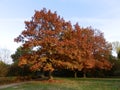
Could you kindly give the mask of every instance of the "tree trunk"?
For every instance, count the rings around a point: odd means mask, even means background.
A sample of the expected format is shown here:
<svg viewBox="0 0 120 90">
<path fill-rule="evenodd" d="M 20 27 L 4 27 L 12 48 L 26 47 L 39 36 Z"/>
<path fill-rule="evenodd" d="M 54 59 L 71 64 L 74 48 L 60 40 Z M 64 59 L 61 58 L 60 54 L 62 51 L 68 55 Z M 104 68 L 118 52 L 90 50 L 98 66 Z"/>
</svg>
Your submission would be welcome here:
<svg viewBox="0 0 120 90">
<path fill-rule="evenodd" d="M 77 72 L 75 70 L 74 74 L 74 78 L 77 78 Z"/>
<path fill-rule="evenodd" d="M 43 70 L 41 73 L 41 78 L 44 78 L 45 77 L 44 72 Z"/>
<path fill-rule="evenodd" d="M 83 77 L 86 78 L 86 73 L 83 73 Z"/>
<path fill-rule="evenodd" d="M 83 72 L 83 77 L 86 78 L 86 73 L 87 73 L 85 69 Z"/>
<path fill-rule="evenodd" d="M 49 71 L 49 79 L 53 79 L 52 72 L 53 71 Z"/>
</svg>

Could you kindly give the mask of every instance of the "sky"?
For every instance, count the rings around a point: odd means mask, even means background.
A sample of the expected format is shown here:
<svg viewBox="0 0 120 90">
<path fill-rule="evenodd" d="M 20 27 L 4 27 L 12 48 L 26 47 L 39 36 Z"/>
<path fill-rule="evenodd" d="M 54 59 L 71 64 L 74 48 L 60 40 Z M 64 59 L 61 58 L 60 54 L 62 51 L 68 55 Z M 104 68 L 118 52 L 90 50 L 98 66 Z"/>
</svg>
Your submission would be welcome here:
<svg viewBox="0 0 120 90">
<path fill-rule="evenodd" d="M 48 11 L 49 9 L 53 12 L 56 11 L 58 15 L 59 15 L 65 19 L 67 21 L 71 21 L 72 24 L 75 24 L 77 21 L 81 27 L 87 27 L 91 26 L 92 28 L 97 29 L 104 33 L 105 38 L 108 42 L 119 41 L 120 41 L 120 18 L 120 0 L 0 0 L 0 48 L 5 48 L 11 51 L 11 53 L 14 53 L 17 47 L 21 46 L 20 45 L 19 43 L 14 42 L 14 38 L 16 38 L 25 28 L 24 20 L 25 21 L 29 21 L 34 14 L 35 12 L 35 10 L 40 10 L 44 8 L 46 8 Z"/>
</svg>

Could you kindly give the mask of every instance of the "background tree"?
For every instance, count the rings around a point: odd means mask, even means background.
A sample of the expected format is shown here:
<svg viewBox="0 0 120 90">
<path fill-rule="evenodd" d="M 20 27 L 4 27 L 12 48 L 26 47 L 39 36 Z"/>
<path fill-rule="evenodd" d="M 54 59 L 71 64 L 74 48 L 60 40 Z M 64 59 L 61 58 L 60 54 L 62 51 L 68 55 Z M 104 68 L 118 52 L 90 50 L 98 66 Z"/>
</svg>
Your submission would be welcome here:
<svg viewBox="0 0 120 90">
<path fill-rule="evenodd" d="M 10 51 L 8 49 L 4 48 L 0 48 L 0 58 L 4 63 L 8 63 L 7 64 L 12 62 L 10 55 L 11 55 Z"/>
<path fill-rule="evenodd" d="M 120 51 L 119 51 L 117 56 L 120 61 Z"/>
<path fill-rule="evenodd" d="M 25 54 L 30 52 L 28 51 L 30 50 L 22 49 L 22 46 L 21 46 L 19 47 L 18 47 L 15 53 L 11 55 L 11 57 L 14 63 L 18 63 L 20 57 Z"/>
<path fill-rule="evenodd" d="M 27 53 L 30 53 L 30 50 L 25 49 L 21 49 L 24 47 L 21 46 L 19 47 L 18 47 L 15 53 L 11 55 L 11 57 L 13 61 L 14 62 L 10 65 L 9 70 L 9 76 L 21 76 L 30 75 L 30 73 L 31 73 L 28 65 L 24 65 L 21 67 L 18 66 L 19 62 L 19 58 L 23 55 Z"/>
<path fill-rule="evenodd" d="M 2 61 L 0 61 L 0 77 L 5 77 L 8 73 L 8 69 L 9 65 L 8 65 Z"/>
<path fill-rule="evenodd" d="M 119 58 L 120 60 L 119 52 L 120 54 L 120 42 L 116 41 L 114 42 L 112 42 L 112 47 L 115 52 L 116 52 L 118 60 Z"/>
<path fill-rule="evenodd" d="M 110 76 L 116 77 L 119 77 L 120 75 L 120 60 L 118 60 L 114 55 L 111 59 L 110 57 L 110 61 L 113 65 L 112 70 L 111 68 L 110 73 L 111 71 Z"/>
</svg>

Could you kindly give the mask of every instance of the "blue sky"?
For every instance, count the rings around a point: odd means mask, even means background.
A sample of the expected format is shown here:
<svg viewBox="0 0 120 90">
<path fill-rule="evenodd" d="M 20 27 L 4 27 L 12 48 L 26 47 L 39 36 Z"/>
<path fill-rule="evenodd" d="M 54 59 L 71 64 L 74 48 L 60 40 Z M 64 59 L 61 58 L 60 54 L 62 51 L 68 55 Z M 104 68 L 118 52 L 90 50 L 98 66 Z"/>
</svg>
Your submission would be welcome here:
<svg viewBox="0 0 120 90">
<path fill-rule="evenodd" d="M 49 9 L 53 11 L 57 11 L 57 14 L 64 18 L 64 19 L 68 21 L 70 20 L 74 25 L 77 21 L 81 27 L 83 27 L 92 26 L 93 28 L 101 30 L 103 32 L 106 39 L 106 40 L 110 42 L 115 41 L 119 41 L 120 39 L 120 29 L 119 31 L 120 25 L 120 0 L 0 0 L 0 48 L 6 48 L 10 50 L 13 53 L 20 44 L 14 42 L 14 38 L 18 36 L 24 29 L 25 26 L 24 23 L 25 20 L 31 20 L 31 18 L 34 14 L 35 9 L 36 10 L 40 10 L 44 8 Z"/>
</svg>

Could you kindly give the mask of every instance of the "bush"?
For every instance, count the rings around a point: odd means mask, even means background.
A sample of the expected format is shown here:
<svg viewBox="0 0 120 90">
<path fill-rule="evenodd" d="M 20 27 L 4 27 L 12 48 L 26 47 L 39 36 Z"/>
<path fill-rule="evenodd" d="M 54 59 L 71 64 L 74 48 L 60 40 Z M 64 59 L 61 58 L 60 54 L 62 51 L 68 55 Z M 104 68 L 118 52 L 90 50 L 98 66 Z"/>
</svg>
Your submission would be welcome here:
<svg viewBox="0 0 120 90">
<path fill-rule="evenodd" d="M 13 83 L 17 82 L 16 79 L 16 77 L 0 77 L 0 85 Z"/>
</svg>

